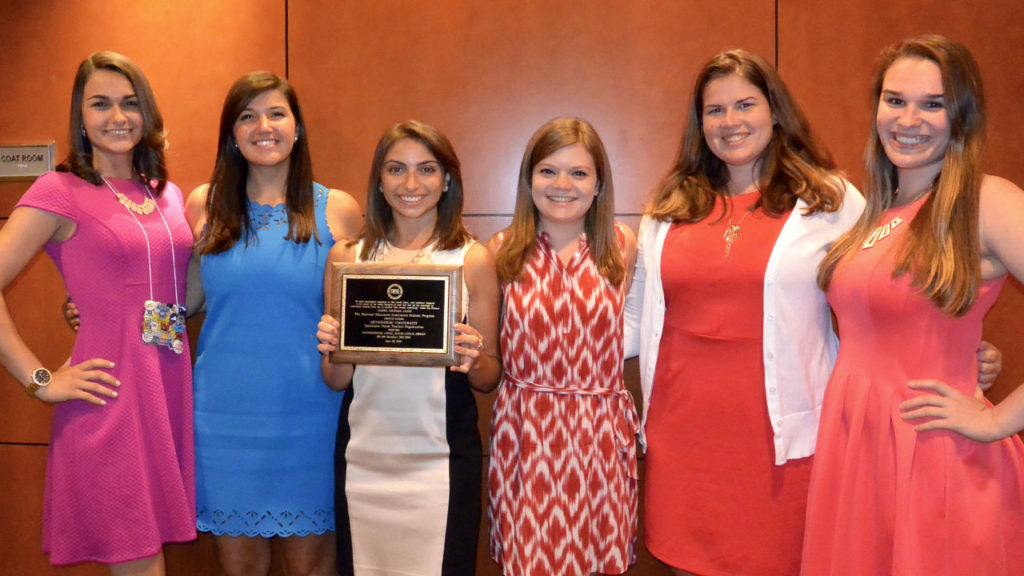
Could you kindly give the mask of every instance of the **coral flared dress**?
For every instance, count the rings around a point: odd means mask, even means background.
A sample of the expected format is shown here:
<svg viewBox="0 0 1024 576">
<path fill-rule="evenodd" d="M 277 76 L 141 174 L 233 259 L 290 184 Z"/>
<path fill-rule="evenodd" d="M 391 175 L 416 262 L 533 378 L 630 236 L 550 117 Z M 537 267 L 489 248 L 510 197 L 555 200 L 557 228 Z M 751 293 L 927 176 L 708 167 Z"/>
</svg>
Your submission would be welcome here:
<svg viewBox="0 0 1024 576">
<path fill-rule="evenodd" d="M 789 214 L 773 218 L 758 210 L 744 216 L 760 197 L 756 192 L 731 197 L 731 215 L 721 218 L 721 199 L 709 217 L 698 223 L 673 225 L 665 238 L 661 267 L 666 313 L 646 428 L 645 543 L 653 555 L 669 565 L 702 575 L 731 576 L 791 575 L 798 573 L 807 489 L 812 458 L 792 460 L 776 466 L 772 427 L 767 407 L 763 350 L 765 273 L 771 252 Z M 725 231 L 730 222 L 741 227 L 726 257 Z"/>
<path fill-rule="evenodd" d="M 892 278 L 894 252 L 913 215 L 924 202 L 918 201 L 901 214 L 907 222 L 869 249 L 858 249 L 837 265 L 828 296 L 838 319 L 841 349 L 825 397 L 810 493 L 802 575 L 810 576 L 883 574 L 936 576 L 973 574 L 991 576 L 1024 574 L 1024 446 L 1017 436 L 991 443 L 979 443 L 949 431 L 914 432 L 913 425 L 900 418 L 900 403 L 925 392 L 909 389 L 908 380 L 937 379 L 973 396 L 977 381 L 976 351 L 981 337 L 983 318 L 999 294 L 1004 278 L 982 282 L 975 304 L 961 317 L 951 317 L 911 286 L 907 276 Z M 883 214 L 882 223 L 900 215 L 898 208 Z"/>
</svg>

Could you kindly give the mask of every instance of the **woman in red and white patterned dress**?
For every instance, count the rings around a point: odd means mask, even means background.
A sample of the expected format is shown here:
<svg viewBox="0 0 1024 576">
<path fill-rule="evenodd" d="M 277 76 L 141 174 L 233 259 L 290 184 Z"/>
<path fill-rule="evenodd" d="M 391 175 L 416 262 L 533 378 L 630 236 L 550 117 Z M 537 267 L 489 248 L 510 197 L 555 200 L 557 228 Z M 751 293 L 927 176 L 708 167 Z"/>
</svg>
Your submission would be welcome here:
<svg viewBox="0 0 1024 576">
<path fill-rule="evenodd" d="M 637 518 L 637 470 L 635 440 L 638 424 L 634 404 L 623 383 L 623 309 L 636 255 L 636 239 L 629 227 L 613 222 L 614 202 L 610 166 L 601 140 L 590 124 L 577 118 L 558 118 L 542 126 L 528 143 L 521 167 L 513 224 L 490 240 L 503 286 L 504 312 L 500 335 L 504 371 L 494 409 L 488 481 L 491 554 L 506 575 L 575 576 L 588 573 L 621 574 L 634 562 Z"/>
</svg>

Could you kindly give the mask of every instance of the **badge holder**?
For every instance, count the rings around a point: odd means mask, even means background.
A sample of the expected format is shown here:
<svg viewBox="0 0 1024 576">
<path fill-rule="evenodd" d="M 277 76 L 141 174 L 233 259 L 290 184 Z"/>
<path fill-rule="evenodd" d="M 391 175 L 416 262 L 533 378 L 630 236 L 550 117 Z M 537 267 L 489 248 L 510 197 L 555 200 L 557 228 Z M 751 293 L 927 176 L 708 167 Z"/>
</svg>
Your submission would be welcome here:
<svg viewBox="0 0 1024 576">
<path fill-rule="evenodd" d="M 145 302 L 141 328 L 142 332 L 141 340 L 145 343 L 169 348 L 180 355 L 184 349 L 186 307 L 178 303 L 176 258 L 174 252 L 173 236 L 162 212 L 157 204 L 156 209 L 167 231 L 170 242 L 175 303 L 166 303 L 155 300 L 153 293 L 152 254 L 147 232 L 133 211 L 125 205 L 126 209 L 139 226 L 146 241 L 150 291 L 150 298 Z M 104 181 L 117 198 L 122 197 L 109 181 L 104 177 Z M 149 187 L 144 185 L 147 195 L 156 204 Z"/>
<path fill-rule="evenodd" d="M 179 354 L 183 352 L 184 346 L 186 307 L 173 304 L 169 304 L 149 299 L 145 304 L 145 310 L 142 322 L 142 341 L 154 345 L 167 347 Z"/>
</svg>

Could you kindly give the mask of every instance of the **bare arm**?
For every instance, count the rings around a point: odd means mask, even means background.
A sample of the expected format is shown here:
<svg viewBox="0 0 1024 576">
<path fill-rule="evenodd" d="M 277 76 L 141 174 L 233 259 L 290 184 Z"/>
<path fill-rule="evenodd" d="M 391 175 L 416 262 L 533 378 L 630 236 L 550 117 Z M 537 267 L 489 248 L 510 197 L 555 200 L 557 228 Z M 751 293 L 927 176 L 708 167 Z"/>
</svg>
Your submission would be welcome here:
<svg viewBox="0 0 1024 576">
<path fill-rule="evenodd" d="M 338 242 L 332 248 L 328 255 L 324 276 L 324 313 L 318 326 L 318 350 L 322 354 L 321 365 L 322 375 L 325 382 L 331 389 L 338 391 L 345 389 L 350 385 L 354 371 L 354 365 L 349 363 L 339 364 L 330 363 L 329 352 L 337 347 L 338 325 L 337 320 L 330 316 L 331 307 L 332 267 L 332 262 L 353 262 L 355 257 L 354 247 L 347 246 L 345 242 Z M 331 343 L 331 336 L 333 336 L 333 347 Z"/>
<path fill-rule="evenodd" d="M 194 247 L 188 270 L 186 300 L 187 316 L 193 316 L 205 310 L 205 293 L 203 289 L 200 271 L 201 255 Z M 193 235 L 194 240 L 199 240 L 206 222 L 205 205 L 209 185 L 205 184 L 196 188 L 188 197 L 185 202 L 185 216 Z"/>
<path fill-rule="evenodd" d="M 355 238 L 358 234 L 363 222 L 362 211 L 359 205 L 352 196 L 340 190 L 330 189 L 328 195 L 326 210 L 326 216 L 329 228 L 336 243 Z"/>
<path fill-rule="evenodd" d="M 455 350 L 461 357 L 460 364 L 450 369 L 466 373 L 473 388 L 479 391 L 488 392 L 496 388 L 502 372 L 498 343 L 498 338 L 501 296 L 494 258 L 488 249 L 480 245 L 473 245 L 467 253 L 464 264 L 464 276 L 469 295 L 468 324 L 456 324 Z"/>
<path fill-rule="evenodd" d="M 942 382 L 929 380 L 911 382 L 910 386 L 915 389 L 931 392 L 905 402 L 901 406 L 904 419 L 933 418 L 914 427 L 919 431 L 942 429 L 952 430 L 972 439 L 988 442 L 1004 438 L 1024 430 L 1024 387 L 1018 386 L 1010 395 L 993 408 L 978 395 L 971 398 Z M 1024 278 L 1024 227 L 1019 226 L 1024 219 L 1024 191 L 1005 179 L 986 176 L 982 184 L 980 210 L 980 229 L 982 245 L 982 276 L 988 280 L 1009 273 L 1019 280 Z"/>
<path fill-rule="evenodd" d="M 70 220 L 42 210 L 22 207 L 15 209 L 0 231 L 0 363 L 24 386 L 31 382 L 31 373 L 42 365 L 38 358 L 27 346 L 17 330 L 10 315 L 3 292 L 50 239 L 63 240 L 69 237 L 75 226 Z M 59 402 L 78 399 L 101 405 L 106 403 L 104 397 L 116 398 L 117 379 L 102 370 L 114 367 L 112 362 L 104 359 L 91 359 L 74 366 L 64 365 L 54 372 L 50 385 L 36 391 L 36 396 L 47 402 Z"/>
</svg>

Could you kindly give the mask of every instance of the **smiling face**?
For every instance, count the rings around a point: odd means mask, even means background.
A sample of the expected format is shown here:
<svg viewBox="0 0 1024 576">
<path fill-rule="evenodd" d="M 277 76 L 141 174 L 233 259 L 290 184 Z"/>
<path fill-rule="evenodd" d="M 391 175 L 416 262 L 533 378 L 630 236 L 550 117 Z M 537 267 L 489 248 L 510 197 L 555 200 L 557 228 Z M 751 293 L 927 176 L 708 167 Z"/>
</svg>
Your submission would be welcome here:
<svg viewBox="0 0 1024 576">
<path fill-rule="evenodd" d="M 713 154 L 727 165 L 733 181 L 739 178 L 751 179 L 755 166 L 770 143 L 773 133 L 773 116 L 768 100 L 758 88 L 737 74 L 730 74 L 710 80 L 704 87 L 702 96 L 703 106 L 701 112 L 703 133 L 706 143 Z"/>
<path fill-rule="evenodd" d="M 233 135 L 239 151 L 250 165 L 265 166 L 275 166 L 288 161 L 296 140 L 297 128 L 296 120 L 286 97 L 279 90 L 271 89 L 261 93 L 251 100 L 238 116 L 233 126 Z"/>
<path fill-rule="evenodd" d="M 93 164 L 101 173 L 105 173 L 107 167 L 130 160 L 133 149 L 142 140 L 144 125 L 143 116 L 135 90 L 127 77 L 115 71 L 101 69 L 95 71 L 84 84 L 82 104 L 82 124 L 93 151 Z"/>
<path fill-rule="evenodd" d="M 381 187 L 380 191 L 389 205 L 396 220 L 402 218 L 416 221 L 423 216 L 436 218 L 436 208 L 446 185 L 447 178 L 440 163 L 424 144 L 414 139 L 404 138 L 394 143 L 384 156 L 380 175 Z"/>
<path fill-rule="evenodd" d="M 897 168 L 901 187 L 914 189 L 912 193 L 929 186 L 941 169 L 950 138 L 950 124 L 945 102 L 941 71 L 936 63 L 924 58 L 905 57 L 894 61 L 885 74 L 876 114 L 876 127 L 880 141 L 888 158 Z"/>
<path fill-rule="evenodd" d="M 582 234 L 586 214 L 594 202 L 599 186 L 597 171 L 593 157 L 583 143 L 579 142 L 559 149 L 537 162 L 532 171 L 531 185 L 533 202 L 539 214 L 541 230 L 549 230 L 554 226 L 568 225 L 577 226 Z"/>
</svg>

